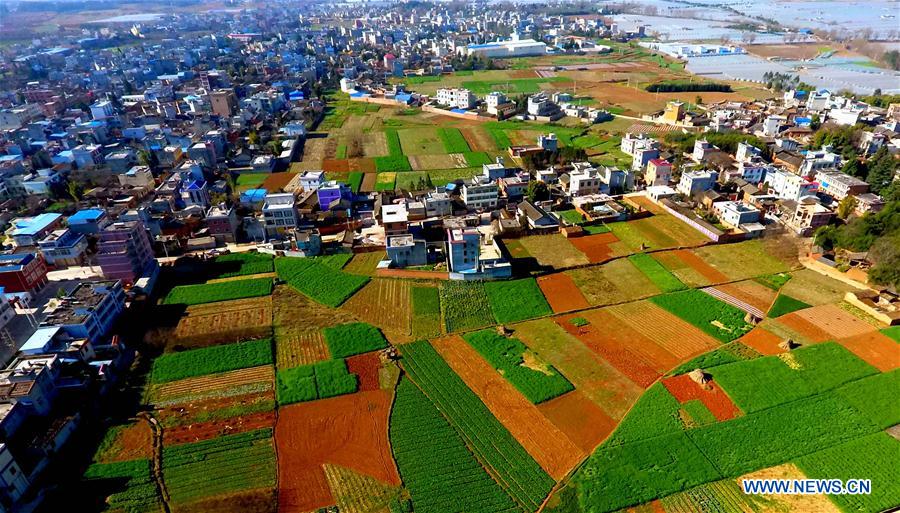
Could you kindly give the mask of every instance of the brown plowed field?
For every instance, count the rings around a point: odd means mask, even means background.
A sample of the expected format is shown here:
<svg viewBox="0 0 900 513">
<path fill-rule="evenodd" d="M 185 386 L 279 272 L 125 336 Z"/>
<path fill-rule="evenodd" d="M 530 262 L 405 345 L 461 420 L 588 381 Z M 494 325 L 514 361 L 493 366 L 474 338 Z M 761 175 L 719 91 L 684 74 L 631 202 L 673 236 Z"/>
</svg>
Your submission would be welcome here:
<svg viewBox="0 0 900 513">
<path fill-rule="evenodd" d="M 711 284 L 723 283 L 729 281 L 729 277 L 711 266 L 690 250 L 683 249 L 672 252 L 687 265 L 698 272 L 704 277 L 709 280 Z"/>
<path fill-rule="evenodd" d="M 379 327 L 392 340 L 405 341 L 410 337 L 411 307 L 409 282 L 404 280 L 381 278 L 376 278 L 371 281 L 345 303 L 342 308 L 354 314 L 362 320 Z"/>
<path fill-rule="evenodd" d="M 325 159 L 322 163 L 322 169 L 326 172 L 347 172 L 350 170 L 349 161 L 346 159 Z"/>
<path fill-rule="evenodd" d="M 568 240 L 587 257 L 590 263 L 601 263 L 606 261 L 616 253 L 614 249 L 610 248 L 610 245 L 620 241 L 613 233 L 604 233 L 602 234 L 592 235 L 581 237 L 575 237 Z"/>
<path fill-rule="evenodd" d="M 683 374 L 679 376 L 664 379 L 662 382 L 666 389 L 682 404 L 690 400 L 699 399 L 720 422 L 734 418 L 740 414 L 740 410 L 715 382 L 706 383 L 709 389 L 705 389 L 691 379 L 689 374 Z"/>
<path fill-rule="evenodd" d="M 270 192 L 275 192 L 280 191 L 290 184 L 294 177 L 299 173 L 282 172 L 270 174 L 264 181 L 260 187 L 263 188 Z"/>
<path fill-rule="evenodd" d="M 261 366 L 179 380 L 159 385 L 154 385 L 152 400 L 171 400 L 182 396 L 207 392 L 215 392 L 260 382 L 272 383 L 274 379 L 274 368 L 270 365 Z"/>
<path fill-rule="evenodd" d="M 264 297 L 218 302 L 213 304 L 190 306 L 175 328 L 174 335 L 165 346 L 198 347 L 213 344 L 270 336 L 273 311 L 272 299 L 269 295 Z"/>
<path fill-rule="evenodd" d="M 647 301 L 637 302 L 610 307 L 608 311 L 623 321 L 635 330 L 654 342 L 681 360 L 685 360 L 719 346 L 719 342 L 685 321 Z"/>
<path fill-rule="evenodd" d="M 555 273 L 537 278 L 537 282 L 541 290 L 551 307 L 554 313 L 589 308 L 589 304 L 570 276 L 564 273 Z"/>
<path fill-rule="evenodd" d="M 738 340 L 742 343 L 763 355 L 776 355 L 785 352 L 785 349 L 780 348 L 779 345 L 783 340 L 781 337 L 769 331 L 762 327 L 756 327 Z"/>
<path fill-rule="evenodd" d="M 346 359 L 347 366 L 349 372 L 358 376 L 359 390 L 364 391 L 379 390 L 379 370 L 381 367 L 381 358 L 378 352 L 372 352 L 360 355 L 352 356 Z"/>
<path fill-rule="evenodd" d="M 829 335 L 828 339 L 835 339 L 852 337 L 877 330 L 874 326 L 858 318 L 849 312 L 834 304 L 827 304 L 798 311 L 790 314 L 811 323 Z"/>
<path fill-rule="evenodd" d="M 741 282 L 722 285 L 715 287 L 717 289 L 764 312 L 767 312 L 775 300 L 777 292 L 754 281 L 750 280 Z"/>
<path fill-rule="evenodd" d="M 573 442 L 586 453 L 590 453 L 615 429 L 617 422 L 604 413 L 602 409 L 589 399 L 580 390 L 576 390 L 537 405 L 538 410 L 557 427 Z"/>
<path fill-rule="evenodd" d="M 661 374 L 666 372 L 680 364 L 682 360 L 678 357 L 640 333 L 606 310 L 592 310 L 584 313 L 584 317 L 592 323 L 610 342 L 637 354 L 653 368 Z"/>
<path fill-rule="evenodd" d="M 558 428 L 540 413 L 538 408 L 523 396 L 470 346 L 460 336 L 449 336 L 434 341 L 433 345 L 450 366 L 480 398 L 494 415 L 548 474 L 558 480 L 568 473 L 586 454 Z"/>
<path fill-rule="evenodd" d="M 367 173 L 374 173 L 376 170 L 375 161 L 371 158 L 355 158 L 351 159 L 348 159 L 348 165 L 349 171 L 357 171 Z"/>
<path fill-rule="evenodd" d="M 142 420 L 139 420 L 124 427 L 117 433 L 115 440 L 112 446 L 109 450 L 103 452 L 101 456 L 98 460 L 99 463 L 107 463 L 125 461 L 136 459 L 150 458 L 152 453 L 152 432 L 148 423 Z"/>
<path fill-rule="evenodd" d="M 883 372 L 891 371 L 900 367 L 900 345 L 888 337 L 877 331 L 873 331 L 850 337 L 841 339 L 837 341 L 860 358 Z"/>
<path fill-rule="evenodd" d="M 244 432 L 262 428 L 268 428 L 273 426 L 275 422 L 275 412 L 262 412 L 255 414 L 186 425 L 173 428 L 168 428 L 163 431 L 163 441 L 165 446 L 196 442 L 210 439 L 222 436 Z"/>
<path fill-rule="evenodd" d="M 363 177 L 360 188 L 360 192 L 372 192 L 375 190 L 375 186 L 377 182 L 377 173 L 371 172 L 366 172 Z"/>
<path fill-rule="evenodd" d="M 496 148 L 489 134 L 483 129 L 479 127 L 468 127 L 466 128 L 460 128 L 461 133 L 472 151 L 494 151 Z"/>
<path fill-rule="evenodd" d="M 658 379 L 661 374 L 655 370 L 642 358 L 637 354 L 629 350 L 618 341 L 607 337 L 605 333 L 606 326 L 599 327 L 592 325 L 578 327 L 569 322 L 570 317 L 556 318 L 557 323 L 569 333 L 574 336 L 588 348 L 626 377 L 641 388 L 646 388 Z"/>
<path fill-rule="evenodd" d="M 391 404 L 391 394 L 385 391 L 377 390 L 291 405 L 281 408 L 275 430 L 279 472 L 278 487 L 278 511 L 284 513 L 304 513 L 335 504 L 323 467 L 324 462 L 339 465 L 369 476 L 387 484 L 399 486 L 401 482 L 393 460 L 388 438 L 388 421 Z"/>
<path fill-rule="evenodd" d="M 289 368 L 329 359 L 329 350 L 320 331 L 310 331 L 303 333 L 292 333 L 288 335 L 276 337 L 276 363 L 279 368 Z"/>
<path fill-rule="evenodd" d="M 234 411 L 244 408 L 257 408 L 261 406 L 274 409 L 275 401 L 274 390 L 236 394 L 223 397 L 199 397 L 193 400 L 165 406 L 158 408 L 155 412 L 156 417 L 166 429 L 171 429 L 209 421 L 209 419 L 218 417 L 225 418 L 232 416 Z"/>
</svg>

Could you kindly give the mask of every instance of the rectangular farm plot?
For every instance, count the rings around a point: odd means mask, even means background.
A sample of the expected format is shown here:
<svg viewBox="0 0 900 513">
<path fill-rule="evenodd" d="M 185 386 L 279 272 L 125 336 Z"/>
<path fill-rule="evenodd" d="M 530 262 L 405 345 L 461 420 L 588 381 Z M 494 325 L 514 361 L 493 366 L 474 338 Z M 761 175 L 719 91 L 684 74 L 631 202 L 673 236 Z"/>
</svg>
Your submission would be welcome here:
<svg viewBox="0 0 900 513">
<path fill-rule="evenodd" d="M 537 283 L 554 313 L 584 309 L 590 306 L 581 291 L 570 276 L 564 273 L 554 273 L 537 278 Z"/>
<path fill-rule="evenodd" d="M 828 304 L 805 309 L 790 314 L 811 324 L 828 335 L 827 339 L 838 339 L 851 337 L 878 330 L 875 327 L 834 304 Z"/>
<path fill-rule="evenodd" d="M 755 350 L 763 355 L 778 355 L 788 350 L 778 346 L 784 341 L 781 337 L 762 327 L 758 326 L 739 339 L 739 342 Z"/>
<path fill-rule="evenodd" d="M 573 390 L 573 385 L 554 368 L 541 360 L 517 339 L 503 336 L 491 330 L 466 333 L 463 338 L 470 345 L 508 381 L 531 402 L 535 404 L 548 400 Z"/>
<path fill-rule="evenodd" d="M 692 287 L 697 287 L 729 281 L 728 277 L 705 262 L 690 250 L 685 249 L 654 253 L 653 257 L 683 282 Z"/>
<path fill-rule="evenodd" d="M 883 372 L 887 372 L 900 368 L 900 344 L 878 331 L 872 331 L 850 337 L 839 339 L 838 343 L 866 362 Z"/>
<path fill-rule="evenodd" d="M 490 281 L 485 283 L 484 287 L 494 316 L 499 323 L 510 323 L 551 314 L 550 308 L 534 278 L 526 278 L 521 280 L 503 281 Z"/>
<path fill-rule="evenodd" d="M 739 280 L 789 271 L 788 266 L 783 262 L 769 254 L 762 242 L 754 240 L 731 244 L 710 245 L 692 251 L 711 266 L 726 275 L 730 280 Z"/>
<path fill-rule="evenodd" d="M 610 307 L 606 310 L 626 325 L 661 347 L 682 361 L 715 348 L 720 345 L 716 339 L 698 329 L 687 322 L 661 308 L 649 301 L 641 301 Z"/>
<path fill-rule="evenodd" d="M 619 420 L 634 403 L 640 395 L 641 389 L 609 363 L 559 326 L 552 319 L 540 319 L 515 325 L 515 336 L 533 351 L 541 358 L 554 366 L 587 397 L 595 403 L 611 418 Z"/>
<path fill-rule="evenodd" d="M 694 289 L 653 297 L 650 301 L 693 325 L 713 337 L 723 342 L 728 342 L 741 336 L 752 328 L 744 319 L 746 312 L 701 291 Z"/>
<path fill-rule="evenodd" d="M 441 316 L 441 308 L 440 291 L 439 287 L 419 286 L 412 286 L 410 289 L 410 301 L 412 305 L 412 333 L 414 337 L 423 338 L 427 338 L 440 335 L 442 331 Z"/>
<path fill-rule="evenodd" d="M 272 291 L 273 283 L 271 278 L 260 278 L 256 279 L 248 279 L 208 284 L 175 286 L 163 300 L 163 304 L 168 305 L 182 304 L 187 306 L 214 302 L 263 296 L 269 295 Z"/>
<path fill-rule="evenodd" d="M 596 404 L 587 398 L 580 390 L 576 390 L 543 403 L 537 406 L 541 414 L 560 430 L 586 454 L 590 453 L 615 429 L 616 421 L 611 418 Z"/>
<path fill-rule="evenodd" d="M 679 349 L 674 353 L 649 336 L 650 331 L 640 331 L 633 327 L 632 323 L 623 319 L 623 315 L 635 317 L 635 321 L 642 322 L 659 322 L 653 316 L 653 310 L 645 302 L 634 305 L 624 305 L 620 308 L 598 309 L 583 312 L 583 316 L 594 328 L 606 351 L 620 350 L 633 355 L 636 362 L 643 362 L 658 373 L 664 373 L 675 367 L 690 355 L 707 348 L 709 343 L 702 343 Z M 665 341 L 665 345 L 671 346 L 668 340 L 657 336 L 656 339 Z M 690 340 L 690 333 L 683 334 Z M 641 317 L 647 312 L 647 318 Z"/>
<path fill-rule="evenodd" d="M 776 298 L 777 292 L 753 280 L 738 282 L 715 286 L 715 288 L 740 302 L 745 304 L 761 312 L 767 312 L 772 305 Z M 741 308 L 746 311 L 746 308 Z"/>
<path fill-rule="evenodd" d="M 416 383 L 444 414 L 451 424 L 493 475 L 497 476 L 499 482 L 504 484 L 509 494 L 526 510 L 536 510 L 550 490 L 554 482 L 481 401 L 449 367 L 428 342 L 416 342 L 402 346 L 403 364 L 411 379 Z"/>
<path fill-rule="evenodd" d="M 618 246 L 619 239 L 613 233 L 602 233 L 600 234 L 584 236 L 567 239 L 571 244 L 585 255 L 590 263 L 602 263 L 614 256 L 619 256 L 628 252 L 619 251 Z"/>
<path fill-rule="evenodd" d="M 841 302 L 847 292 L 857 290 L 856 287 L 828 277 L 810 269 L 802 269 L 790 273 L 791 279 L 781 288 L 781 292 L 801 301 L 815 306 L 824 304 Z"/>
<path fill-rule="evenodd" d="M 174 331 L 173 336 L 166 342 L 169 347 L 180 346 L 189 348 L 256 338 L 262 338 L 271 336 L 273 312 L 272 298 L 268 296 L 189 306 Z"/>
<path fill-rule="evenodd" d="M 448 420 L 421 390 L 407 378 L 403 378 L 399 384 L 390 418 L 390 435 L 391 448 L 404 484 L 409 491 L 415 511 L 423 513 L 444 513 L 450 509 L 457 509 L 461 511 L 522 511 L 520 507 L 511 496 L 488 472 Z"/>
<path fill-rule="evenodd" d="M 694 400 L 699 400 L 718 421 L 730 420 L 741 414 L 740 410 L 715 382 L 710 382 L 704 385 L 697 384 L 687 373 L 679 376 L 668 378 L 662 381 L 667 390 L 682 404 Z"/>
<path fill-rule="evenodd" d="M 332 358 L 342 358 L 385 348 L 388 344 L 381 332 L 375 327 L 366 323 L 349 323 L 323 329 L 325 340 Z"/>
<path fill-rule="evenodd" d="M 154 360 L 151 375 L 151 381 L 157 383 L 173 381 L 185 378 L 244 368 L 273 364 L 272 344 L 271 339 L 257 340 L 204 348 L 181 352 L 164 354 Z"/>
<path fill-rule="evenodd" d="M 460 130 L 456 128 L 437 128 L 438 135 L 442 142 L 446 153 L 464 153 L 470 151 L 470 148 Z"/>
<path fill-rule="evenodd" d="M 518 239 L 518 241 L 531 257 L 535 258 L 538 265 L 556 269 L 561 269 L 590 263 L 589 259 L 567 239 L 558 233 L 551 235 L 541 235 L 529 236 Z"/>
<path fill-rule="evenodd" d="M 312 511 L 336 504 L 336 500 L 331 491 L 323 464 L 338 465 L 375 479 L 385 485 L 400 486 L 400 479 L 393 461 L 387 435 L 392 395 L 385 391 L 377 390 L 316 401 L 291 405 L 280 409 L 278 421 L 275 428 L 278 452 L 278 506 L 280 511 Z"/>
<path fill-rule="evenodd" d="M 411 314 L 410 293 L 410 285 L 408 281 L 396 279 L 374 278 L 345 303 L 342 308 L 354 314 L 360 319 L 380 327 L 390 338 L 407 339 L 410 333 Z"/>
<path fill-rule="evenodd" d="M 420 128 L 399 130 L 398 133 L 403 155 L 404 154 L 408 156 L 417 155 L 430 155 L 448 153 L 452 153 L 445 150 L 444 144 L 438 133 L 438 129 L 430 127 L 422 127 Z"/>
<path fill-rule="evenodd" d="M 700 244 L 710 241 L 704 235 L 671 216 L 665 214 L 653 215 L 655 216 L 630 221 L 611 223 L 607 225 L 614 234 L 633 252 L 648 250 L 665 249 Z"/>
<path fill-rule="evenodd" d="M 440 301 L 445 326 L 448 333 L 456 331 L 476 329 L 494 324 L 495 321 L 489 307 L 490 303 L 483 282 L 478 281 L 472 282 L 448 281 L 441 284 Z"/>
<path fill-rule="evenodd" d="M 110 510 L 119 511 L 150 512 L 163 512 L 161 500 L 158 495 L 155 481 L 153 477 L 151 463 L 148 459 L 134 459 L 134 460 L 106 463 L 95 463 L 89 466 L 85 472 L 79 487 L 84 496 L 96 496 L 105 497 L 104 503 Z M 121 483 L 114 492 L 110 494 L 110 481 Z"/>
<path fill-rule="evenodd" d="M 324 305 L 334 307 L 339 306 L 369 281 L 368 277 L 349 274 L 330 266 L 326 260 L 285 257 L 276 259 L 275 266 L 279 277 L 297 290 Z"/>
<path fill-rule="evenodd" d="M 163 474 L 171 500 L 175 504 L 183 504 L 214 496 L 262 488 L 274 488 L 276 480 L 275 454 L 271 429 L 262 429 L 248 432 L 223 436 L 199 442 L 163 448 Z"/>
<path fill-rule="evenodd" d="M 663 292 L 672 292 L 685 289 L 685 285 L 680 280 L 667 270 L 658 262 L 649 255 L 644 253 L 629 256 L 629 260 L 642 272 Z"/>
<path fill-rule="evenodd" d="M 566 271 L 592 306 L 600 306 L 646 298 L 660 293 L 659 289 L 638 269 L 626 258 L 614 260 L 600 266 L 588 267 Z"/>
<path fill-rule="evenodd" d="M 162 408 L 181 403 L 223 398 L 247 394 L 272 392 L 274 384 L 274 368 L 270 365 L 260 366 L 199 376 L 158 384 L 152 384 L 147 394 L 146 401 L 153 406 Z"/>
<path fill-rule="evenodd" d="M 327 398 L 355 392 L 358 388 L 358 376 L 348 373 L 346 360 L 327 360 L 312 364 L 291 368 L 278 370 L 276 375 L 277 391 L 277 400 L 281 405 Z"/>
<path fill-rule="evenodd" d="M 507 375 L 501 375 L 475 350 L 459 337 L 454 336 L 434 341 L 433 346 L 450 366 L 485 404 L 491 412 L 550 476 L 557 480 L 564 476 L 587 454 L 574 444 L 566 435 L 543 416 L 537 407 L 510 384 Z"/>
</svg>

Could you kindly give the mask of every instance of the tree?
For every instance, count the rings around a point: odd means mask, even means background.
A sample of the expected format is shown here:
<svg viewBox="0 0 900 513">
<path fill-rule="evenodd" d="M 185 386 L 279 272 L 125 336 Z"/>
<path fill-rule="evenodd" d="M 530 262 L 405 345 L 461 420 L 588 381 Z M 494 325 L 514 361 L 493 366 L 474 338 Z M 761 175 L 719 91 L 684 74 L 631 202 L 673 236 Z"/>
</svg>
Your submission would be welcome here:
<svg viewBox="0 0 900 513">
<path fill-rule="evenodd" d="M 837 214 L 839 218 L 846 220 L 855 210 L 858 206 L 859 202 L 855 196 L 848 196 L 839 202 L 837 210 Z"/>
<path fill-rule="evenodd" d="M 890 184 L 894 176 L 898 163 L 888 151 L 887 146 L 882 146 L 869 161 L 868 166 L 869 170 L 866 179 L 869 184 L 872 191 L 878 194 Z"/>
<path fill-rule="evenodd" d="M 867 174 L 866 165 L 859 160 L 854 151 L 841 168 L 841 172 L 857 178 L 864 179 Z"/>
<path fill-rule="evenodd" d="M 255 145 L 259 143 L 259 136 L 257 132 L 253 130 L 251 130 L 248 134 L 247 139 L 248 137 L 248 143 L 251 145 Z"/>
<path fill-rule="evenodd" d="M 530 181 L 526 190 L 526 196 L 530 202 L 543 201 L 547 200 L 550 196 L 547 184 L 541 181 L 535 180 Z"/>
<path fill-rule="evenodd" d="M 896 287 L 900 286 L 900 235 L 896 235 L 891 237 L 884 237 L 878 240 L 871 248 L 869 254 L 869 259 L 875 264 L 868 274 L 869 278 L 877 284 Z"/>
</svg>

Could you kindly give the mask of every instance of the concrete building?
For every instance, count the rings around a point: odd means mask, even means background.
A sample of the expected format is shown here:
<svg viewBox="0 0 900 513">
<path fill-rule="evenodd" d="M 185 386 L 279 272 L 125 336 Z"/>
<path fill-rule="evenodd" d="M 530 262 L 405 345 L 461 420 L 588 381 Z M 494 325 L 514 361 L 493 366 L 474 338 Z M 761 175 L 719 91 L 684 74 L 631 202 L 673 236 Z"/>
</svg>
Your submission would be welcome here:
<svg viewBox="0 0 900 513">
<path fill-rule="evenodd" d="M 224 203 L 210 207 L 206 214 L 206 221 L 209 232 L 219 243 L 231 243 L 236 242 L 237 235 L 238 221 L 235 207 L 226 206 Z"/>
<path fill-rule="evenodd" d="M 476 105 L 477 98 L 472 92 L 467 89 L 459 88 L 443 88 L 437 90 L 436 100 L 438 104 L 449 107 L 463 109 L 471 109 Z"/>
<path fill-rule="evenodd" d="M 459 280 L 509 278 L 512 273 L 511 265 L 505 261 L 498 245 L 493 239 L 482 235 L 478 230 L 471 228 L 452 228 L 447 231 L 447 250 L 450 278 Z"/>
<path fill-rule="evenodd" d="M 603 183 L 597 170 L 589 165 L 580 167 L 577 167 L 569 173 L 569 182 L 567 191 L 570 197 L 589 195 L 598 193 L 602 184 Z"/>
<path fill-rule="evenodd" d="M 13 229 L 8 233 L 18 247 L 23 247 L 36 246 L 38 242 L 62 225 L 62 215 L 54 213 L 44 213 L 30 218 L 22 218 L 18 219 L 13 222 Z"/>
<path fill-rule="evenodd" d="M 669 101 L 666 106 L 661 117 L 662 122 L 674 125 L 681 121 L 684 117 L 685 110 L 683 102 L 677 101 Z"/>
<path fill-rule="evenodd" d="M 744 224 L 759 222 L 760 213 L 758 210 L 738 201 L 714 202 L 712 210 L 723 225 L 733 228 L 737 228 Z"/>
<path fill-rule="evenodd" d="M 318 171 L 307 171 L 303 172 L 299 179 L 299 182 L 304 191 L 312 191 L 316 190 L 325 183 L 325 172 L 320 170 Z"/>
<path fill-rule="evenodd" d="M 506 95 L 501 92 L 492 92 L 485 96 L 485 101 L 487 112 L 490 114 L 499 116 L 502 111 L 502 106 L 510 103 Z"/>
<path fill-rule="evenodd" d="M 348 202 L 347 207 L 349 207 L 349 202 L 353 197 L 353 193 L 350 187 L 343 183 L 332 180 L 321 184 L 316 191 L 320 209 L 324 211 L 333 209 L 331 207 L 340 208 L 343 202 Z"/>
<path fill-rule="evenodd" d="M 39 242 L 40 251 L 47 263 L 51 266 L 59 268 L 63 268 L 71 266 L 78 266 L 83 264 L 88 246 L 88 242 L 86 236 L 74 232 L 70 229 L 64 228 L 52 232 Z"/>
<path fill-rule="evenodd" d="M 474 177 L 471 182 L 462 184 L 462 199 L 468 208 L 473 209 L 492 209 L 497 206 L 499 195 L 499 188 L 496 182 L 493 182 L 483 178 Z"/>
<path fill-rule="evenodd" d="M 438 217 L 449 216 L 452 212 L 452 203 L 449 195 L 445 192 L 432 191 L 428 193 L 424 199 L 425 208 L 427 217 Z"/>
<path fill-rule="evenodd" d="M 75 233 L 87 235 L 88 234 L 98 234 L 103 228 L 109 224 L 107 212 L 103 209 L 83 209 L 68 217 L 67 222 L 70 229 Z"/>
<path fill-rule="evenodd" d="M 767 172 L 765 181 L 768 185 L 768 191 L 775 194 L 780 198 L 796 201 L 805 196 L 815 196 L 819 186 L 817 182 L 811 181 L 788 171 L 781 169 L 775 169 Z"/>
<path fill-rule="evenodd" d="M 142 277 L 155 274 L 158 265 L 154 257 L 149 236 L 143 223 L 137 219 L 133 221 L 120 221 L 106 226 L 100 233 L 100 238 L 97 251 L 97 261 L 105 277 L 110 279 L 121 280 L 126 283 L 134 283 Z"/>
<path fill-rule="evenodd" d="M 125 306 L 125 296 L 121 280 L 109 280 L 98 282 L 87 282 L 79 284 L 66 296 L 61 299 L 58 307 L 51 312 L 44 322 L 45 325 L 59 326 L 71 337 L 77 339 L 86 339 L 97 345 L 104 344 L 115 322 L 124 310 Z"/>
<path fill-rule="evenodd" d="M 391 261 L 392 265 L 398 267 L 419 266 L 427 264 L 427 256 L 425 239 L 416 239 L 410 234 L 403 234 L 401 235 L 394 235 L 387 237 L 386 252 L 388 257 Z"/>
<path fill-rule="evenodd" d="M 149 166 L 133 166 L 124 173 L 117 175 L 118 180 L 120 185 L 131 187 L 140 187 L 155 188 L 155 180 Z"/>
<path fill-rule="evenodd" d="M 688 171 L 683 173 L 676 187 L 677 191 L 685 196 L 692 197 L 713 188 L 716 182 L 718 174 L 713 171 Z"/>
<path fill-rule="evenodd" d="M 229 89 L 220 89 L 210 93 L 210 103 L 212 113 L 221 117 L 227 118 L 235 114 L 238 104 L 236 96 L 233 90 Z"/>
<path fill-rule="evenodd" d="M 382 205 L 381 216 L 381 222 L 386 236 L 399 235 L 407 233 L 409 226 L 409 214 L 404 204 L 388 204 Z"/>
<path fill-rule="evenodd" d="M 666 160 L 656 158 L 658 159 L 653 159 L 648 162 L 646 171 L 644 175 L 644 181 L 646 185 L 651 186 L 667 185 L 672 180 L 672 164 Z"/>
<path fill-rule="evenodd" d="M 297 227 L 298 219 L 296 208 L 296 199 L 293 193 L 280 193 L 278 194 L 266 194 L 262 209 L 262 213 L 264 220 L 267 236 L 283 235 Z"/>
<path fill-rule="evenodd" d="M 32 293 L 41 289 L 47 284 L 47 268 L 43 258 L 39 253 L 20 253 L 16 254 L 0 254 L 0 285 L 6 293 L 14 293 L 25 292 Z"/>
<path fill-rule="evenodd" d="M 824 193 L 839 201 L 851 195 L 857 195 L 869 192 L 869 184 L 866 182 L 857 178 L 838 171 L 820 171 L 816 173 L 815 178 L 820 185 L 819 190 Z"/>
<path fill-rule="evenodd" d="M 509 41 L 499 41 L 480 44 L 472 44 L 466 47 L 467 54 L 487 58 L 508 58 L 530 56 L 538 56 L 546 54 L 547 50 L 547 46 L 545 43 L 536 41 L 532 39 L 521 39 L 518 33 L 514 33 Z"/>
</svg>

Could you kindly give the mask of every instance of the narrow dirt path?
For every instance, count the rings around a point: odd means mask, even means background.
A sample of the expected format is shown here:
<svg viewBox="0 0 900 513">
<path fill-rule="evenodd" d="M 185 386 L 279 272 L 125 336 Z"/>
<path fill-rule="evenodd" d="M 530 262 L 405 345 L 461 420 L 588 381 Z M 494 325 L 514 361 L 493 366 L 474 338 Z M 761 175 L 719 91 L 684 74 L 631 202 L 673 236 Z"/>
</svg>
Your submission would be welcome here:
<svg viewBox="0 0 900 513">
<path fill-rule="evenodd" d="M 137 416 L 141 419 L 147 422 L 152 432 L 152 445 L 153 451 L 151 469 L 157 489 L 157 493 L 161 500 L 164 513 L 171 513 L 170 498 L 163 476 L 162 468 L 163 438 L 163 432 L 162 428 L 155 417 L 150 413 L 142 412 Z"/>
</svg>

